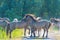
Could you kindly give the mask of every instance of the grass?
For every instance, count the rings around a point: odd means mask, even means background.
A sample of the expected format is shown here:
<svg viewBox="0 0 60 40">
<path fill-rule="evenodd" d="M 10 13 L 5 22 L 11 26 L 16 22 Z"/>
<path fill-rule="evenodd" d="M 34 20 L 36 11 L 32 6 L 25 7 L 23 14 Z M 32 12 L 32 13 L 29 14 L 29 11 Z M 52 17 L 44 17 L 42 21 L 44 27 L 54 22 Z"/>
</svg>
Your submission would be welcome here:
<svg viewBox="0 0 60 40">
<path fill-rule="evenodd" d="M 24 36 L 24 30 L 22 29 L 16 29 L 12 32 L 11 37 L 12 35 L 12 39 L 18 38 Z M 6 35 L 6 31 L 2 31 L 2 28 L 0 28 L 0 40 L 3 40 L 1 39 L 5 40 L 9 40 L 9 36 Z M 53 30 L 51 31 L 57 31 L 59 29 L 57 27 L 53 27 Z"/>
<path fill-rule="evenodd" d="M 24 36 L 23 34 L 23 32 L 24 34 L 23 29 L 15 29 L 12 33 L 11 35 L 13 39 L 14 38 Z M 7 39 L 8 40 L 9 38 L 6 34 L 6 32 L 4 30 L 3 33 L 1 29 L 0 31 L 0 39 L 2 39 L 6 40 Z"/>
</svg>

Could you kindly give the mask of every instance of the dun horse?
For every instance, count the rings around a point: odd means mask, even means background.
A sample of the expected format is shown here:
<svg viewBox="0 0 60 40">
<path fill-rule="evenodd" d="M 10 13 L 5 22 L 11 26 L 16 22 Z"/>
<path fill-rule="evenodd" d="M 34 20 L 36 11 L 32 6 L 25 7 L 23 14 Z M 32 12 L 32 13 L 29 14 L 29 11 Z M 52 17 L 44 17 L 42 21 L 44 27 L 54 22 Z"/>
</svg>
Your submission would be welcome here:
<svg viewBox="0 0 60 40">
<path fill-rule="evenodd" d="M 36 18 L 29 14 L 26 14 L 28 15 L 24 15 L 26 16 L 24 17 L 28 23 L 31 28 L 31 34 L 33 31 L 33 34 L 35 30 L 36 32 L 36 28 L 38 30 L 38 34 L 39 36 L 39 32 L 42 28 L 44 31 L 43 38 L 46 31 L 47 35 L 46 33 L 46 39 L 48 36 L 48 30 L 50 27 L 51 23 L 49 21 L 43 20 L 39 20 L 41 21 L 36 20 Z M 32 34 L 31 35 L 32 37 Z M 35 35 L 35 34 L 34 33 L 34 35 Z"/>
</svg>

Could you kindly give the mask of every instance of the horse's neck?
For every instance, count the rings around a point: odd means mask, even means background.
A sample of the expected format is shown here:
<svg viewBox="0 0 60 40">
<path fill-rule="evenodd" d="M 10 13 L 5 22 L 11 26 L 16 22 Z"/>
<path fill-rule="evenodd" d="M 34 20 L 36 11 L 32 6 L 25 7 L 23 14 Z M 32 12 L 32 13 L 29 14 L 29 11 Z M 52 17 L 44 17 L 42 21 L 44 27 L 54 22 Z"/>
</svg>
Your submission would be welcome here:
<svg viewBox="0 0 60 40">
<path fill-rule="evenodd" d="M 34 20 L 33 20 L 29 22 L 31 23 L 29 24 L 36 24 L 38 22 Z"/>
</svg>

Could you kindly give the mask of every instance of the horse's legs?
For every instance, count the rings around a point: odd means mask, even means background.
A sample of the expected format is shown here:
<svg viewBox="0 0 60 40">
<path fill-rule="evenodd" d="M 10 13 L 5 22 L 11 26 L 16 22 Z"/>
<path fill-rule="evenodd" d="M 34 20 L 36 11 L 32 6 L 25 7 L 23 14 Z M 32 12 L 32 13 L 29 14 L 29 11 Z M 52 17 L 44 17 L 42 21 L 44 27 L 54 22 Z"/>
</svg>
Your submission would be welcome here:
<svg viewBox="0 0 60 40">
<path fill-rule="evenodd" d="M 32 33 L 34 35 L 32 28 L 31 29 L 31 36 L 29 37 L 32 37 Z"/>
<path fill-rule="evenodd" d="M 43 38 L 44 38 L 45 30 L 44 28 Z"/>
<path fill-rule="evenodd" d="M 6 34 L 8 37 L 8 33 L 10 29 L 9 27 L 6 27 Z"/>
<path fill-rule="evenodd" d="M 36 37 L 35 34 L 35 32 L 33 32 L 34 37 Z"/>
<path fill-rule="evenodd" d="M 46 35 L 46 39 L 48 36 L 48 30 L 45 32 L 47 32 Z"/>
<path fill-rule="evenodd" d="M 24 36 L 26 36 L 26 28 L 24 28 Z"/>
<path fill-rule="evenodd" d="M 6 29 L 6 35 L 8 36 L 9 29 Z"/>
<path fill-rule="evenodd" d="M 40 36 L 39 29 L 38 30 L 38 38 Z"/>
<path fill-rule="evenodd" d="M 31 29 L 31 33 L 32 33 L 35 38 L 36 36 L 35 31 L 38 29 L 34 28 L 33 29 L 32 31 Z M 32 36 L 32 35 L 31 34 L 31 36 Z"/>
<path fill-rule="evenodd" d="M 28 28 L 29 32 L 28 33 L 30 36 L 30 28 Z"/>
<path fill-rule="evenodd" d="M 10 25 L 9 23 L 6 27 L 6 34 L 8 37 L 8 33 L 10 30 Z"/>
<path fill-rule="evenodd" d="M 29 37 L 32 37 L 32 33 L 31 31 L 31 36 Z"/>
<path fill-rule="evenodd" d="M 11 38 L 12 29 L 11 31 L 10 29 L 10 34 L 9 38 Z"/>
</svg>

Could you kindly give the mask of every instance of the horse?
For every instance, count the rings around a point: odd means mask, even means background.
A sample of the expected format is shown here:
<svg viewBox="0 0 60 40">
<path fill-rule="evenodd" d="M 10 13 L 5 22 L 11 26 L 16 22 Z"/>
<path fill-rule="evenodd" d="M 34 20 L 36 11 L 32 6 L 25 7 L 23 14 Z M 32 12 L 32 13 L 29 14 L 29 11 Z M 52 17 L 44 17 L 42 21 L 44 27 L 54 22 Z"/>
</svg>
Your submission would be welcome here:
<svg viewBox="0 0 60 40">
<path fill-rule="evenodd" d="M 0 18 L 0 27 L 2 27 L 2 32 L 5 28 L 5 31 L 10 20 L 7 18 Z"/>
<path fill-rule="evenodd" d="M 8 32 L 10 34 L 9 38 L 11 38 L 11 34 L 13 30 L 17 29 L 21 29 L 24 28 L 24 36 L 26 36 L 26 31 L 27 29 L 30 30 L 27 26 L 28 26 L 28 24 L 25 20 L 24 18 L 23 20 L 16 22 L 10 22 L 7 28 L 7 32 L 6 32 L 8 36 Z"/>
<path fill-rule="evenodd" d="M 51 22 L 46 20 L 39 20 L 41 21 L 35 20 L 37 19 L 33 16 L 29 14 L 26 14 L 24 17 L 25 19 L 28 23 L 31 29 L 31 34 L 33 32 L 35 36 L 34 30 L 35 32 L 38 28 L 38 35 L 40 36 L 39 32 L 42 28 L 44 31 L 43 38 L 46 31 L 47 35 L 46 33 L 46 39 L 48 36 L 48 29 L 50 28 L 51 24 Z M 31 35 L 32 37 L 32 34 Z"/>
<path fill-rule="evenodd" d="M 60 19 L 53 18 L 49 19 L 52 21 L 50 22 L 54 24 L 53 25 L 57 26 L 60 31 Z"/>
</svg>

